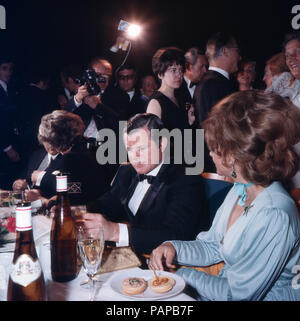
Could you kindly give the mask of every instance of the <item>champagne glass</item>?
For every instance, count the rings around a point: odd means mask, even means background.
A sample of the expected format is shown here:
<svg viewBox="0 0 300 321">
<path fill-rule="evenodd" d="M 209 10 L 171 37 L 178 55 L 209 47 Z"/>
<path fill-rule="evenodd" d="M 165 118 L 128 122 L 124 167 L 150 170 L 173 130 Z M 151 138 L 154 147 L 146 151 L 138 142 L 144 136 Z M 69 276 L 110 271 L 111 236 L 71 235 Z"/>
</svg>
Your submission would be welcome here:
<svg viewBox="0 0 300 321">
<path fill-rule="evenodd" d="M 104 247 L 104 233 L 103 228 L 99 227 L 100 228 L 85 229 L 81 227 L 77 230 L 78 246 L 80 255 L 84 270 L 87 275 L 89 279 L 90 289 L 90 301 L 95 301 L 95 282 L 94 277 L 97 273 L 99 269 L 101 264 Z"/>
</svg>

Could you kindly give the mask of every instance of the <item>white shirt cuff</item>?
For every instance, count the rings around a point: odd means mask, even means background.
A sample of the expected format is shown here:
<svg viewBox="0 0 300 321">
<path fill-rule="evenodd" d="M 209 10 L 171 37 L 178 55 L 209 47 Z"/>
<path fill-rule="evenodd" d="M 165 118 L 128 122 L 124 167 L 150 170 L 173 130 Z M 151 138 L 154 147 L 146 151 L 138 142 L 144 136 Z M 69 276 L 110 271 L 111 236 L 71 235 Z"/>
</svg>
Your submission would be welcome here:
<svg viewBox="0 0 300 321">
<path fill-rule="evenodd" d="M 123 246 L 128 246 L 129 244 L 129 238 L 128 229 L 126 224 L 123 224 L 119 223 L 119 242 L 116 242 L 116 246 L 118 247 Z"/>
<path fill-rule="evenodd" d="M 32 211 L 33 213 L 38 212 L 36 211 L 42 207 L 42 205 L 43 205 L 41 200 L 39 198 L 38 200 L 31 202 Z"/>
<path fill-rule="evenodd" d="M 40 186 L 42 180 L 44 175 L 45 175 L 46 172 L 45 171 L 41 171 L 38 176 L 37 179 L 36 183 L 35 184 L 36 186 Z"/>
<path fill-rule="evenodd" d="M 4 152 L 8 152 L 12 147 L 12 145 L 10 145 L 3 150 Z"/>
<path fill-rule="evenodd" d="M 82 101 L 80 104 L 76 99 L 74 95 L 74 102 L 76 107 L 78 107 L 82 105 Z"/>
</svg>

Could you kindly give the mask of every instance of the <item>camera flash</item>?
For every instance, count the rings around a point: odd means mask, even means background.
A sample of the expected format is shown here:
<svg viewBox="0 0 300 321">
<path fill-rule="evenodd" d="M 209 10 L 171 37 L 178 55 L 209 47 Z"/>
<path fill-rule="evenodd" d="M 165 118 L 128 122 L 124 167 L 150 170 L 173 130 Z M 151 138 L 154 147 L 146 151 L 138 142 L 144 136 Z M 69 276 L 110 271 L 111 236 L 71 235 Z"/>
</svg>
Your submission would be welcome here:
<svg viewBox="0 0 300 321">
<path fill-rule="evenodd" d="M 128 26 L 127 33 L 130 38 L 135 38 L 139 35 L 141 31 L 141 27 L 137 25 L 133 24 L 131 24 Z"/>
</svg>

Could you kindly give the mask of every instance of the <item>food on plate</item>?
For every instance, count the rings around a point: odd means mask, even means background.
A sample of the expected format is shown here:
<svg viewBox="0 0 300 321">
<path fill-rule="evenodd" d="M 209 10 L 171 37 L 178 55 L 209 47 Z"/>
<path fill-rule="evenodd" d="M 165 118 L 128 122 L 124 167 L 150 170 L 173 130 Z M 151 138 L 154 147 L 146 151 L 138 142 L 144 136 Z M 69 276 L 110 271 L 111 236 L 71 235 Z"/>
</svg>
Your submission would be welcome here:
<svg viewBox="0 0 300 321">
<path fill-rule="evenodd" d="M 122 281 L 122 289 L 124 293 L 131 295 L 135 295 L 140 294 L 144 292 L 147 286 L 147 282 L 142 278 L 136 277 L 128 277 Z"/>
<path fill-rule="evenodd" d="M 148 284 L 151 290 L 155 292 L 162 293 L 170 291 L 174 286 L 175 284 L 175 280 L 169 276 L 163 275 L 162 276 L 154 277 L 148 281 Z"/>
</svg>

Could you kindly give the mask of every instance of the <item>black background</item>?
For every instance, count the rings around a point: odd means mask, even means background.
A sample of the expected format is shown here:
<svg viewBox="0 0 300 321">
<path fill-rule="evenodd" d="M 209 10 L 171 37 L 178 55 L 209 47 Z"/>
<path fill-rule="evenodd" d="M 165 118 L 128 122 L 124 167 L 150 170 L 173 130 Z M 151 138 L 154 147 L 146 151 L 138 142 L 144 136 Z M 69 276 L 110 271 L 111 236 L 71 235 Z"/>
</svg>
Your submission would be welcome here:
<svg viewBox="0 0 300 321">
<path fill-rule="evenodd" d="M 34 66 L 41 64 L 48 67 L 54 72 L 58 71 L 66 62 L 77 62 L 85 65 L 91 57 L 97 55 L 103 55 L 113 43 L 117 35 L 117 27 L 120 19 L 141 24 L 143 28 L 143 33 L 139 40 L 134 41 L 130 57 L 142 72 L 151 71 L 151 58 L 154 52 L 160 47 L 174 45 L 185 50 L 192 46 L 204 47 L 209 36 L 216 31 L 223 30 L 229 31 L 235 35 L 242 50 L 242 57 L 257 60 L 258 68 L 262 74 L 265 61 L 280 50 L 285 33 L 293 31 L 291 21 L 294 16 L 291 12 L 292 8 L 298 2 L 285 0 L 277 1 L 223 1 L 213 0 L 199 1 L 183 0 L 179 1 L 163 0 L 109 0 L 105 1 L 87 0 L 83 1 L 57 0 L 48 1 L 18 0 L 0 1 L 0 4 L 6 6 L 7 30 L 0 30 L 0 52 L 7 52 L 15 56 L 16 66 L 16 73 L 20 74 Z"/>
</svg>

